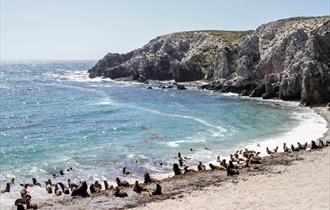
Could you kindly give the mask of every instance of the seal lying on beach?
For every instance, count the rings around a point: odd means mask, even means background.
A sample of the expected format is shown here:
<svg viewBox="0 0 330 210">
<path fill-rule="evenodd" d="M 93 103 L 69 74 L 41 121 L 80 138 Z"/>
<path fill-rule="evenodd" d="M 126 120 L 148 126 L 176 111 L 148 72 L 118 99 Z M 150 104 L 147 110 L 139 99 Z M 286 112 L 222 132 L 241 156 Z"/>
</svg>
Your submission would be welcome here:
<svg viewBox="0 0 330 210">
<path fill-rule="evenodd" d="M 60 191 L 57 184 L 55 184 L 55 187 L 54 192 L 56 196 L 58 196 L 62 195 L 62 191 Z"/>
<path fill-rule="evenodd" d="M 204 164 L 200 161 L 198 167 L 197 166 L 198 170 L 198 171 L 202 171 L 206 170 L 206 168 Z"/>
<path fill-rule="evenodd" d="M 162 189 L 159 183 L 158 185 L 157 183 L 155 191 L 154 191 L 150 194 L 153 196 L 158 195 L 162 195 Z"/>
<path fill-rule="evenodd" d="M 116 196 L 114 197 L 122 197 L 120 198 L 125 197 L 129 196 L 128 195 L 127 193 L 122 191 L 120 187 L 117 186 L 115 189 L 114 195 Z"/>
<path fill-rule="evenodd" d="M 5 189 L 1 190 L 0 192 L 3 193 L 10 192 L 10 183 L 6 183 L 6 185 Z"/>
<path fill-rule="evenodd" d="M 299 142 L 297 142 L 298 148 L 304 150 L 307 148 L 307 142 L 304 144 L 303 145 Z"/>
<path fill-rule="evenodd" d="M 299 150 L 299 147 L 293 147 L 295 146 L 291 144 L 291 151 L 296 152 L 300 151 Z"/>
<path fill-rule="evenodd" d="M 77 188 L 80 186 L 75 183 L 71 182 L 70 178 L 69 180 L 68 178 L 68 185 L 71 190 L 75 189 L 73 188 Z"/>
<path fill-rule="evenodd" d="M 80 186 L 72 190 L 71 196 L 78 196 L 85 197 L 89 197 L 89 194 L 87 192 L 88 186 L 86 182 L 84 181 L 83 181 Z"/>
<path fill-rule="evenodd" d="M 49 183 L 46 187 L 46 191 L 50 194 L 54 193 L 53 192 L 52 187 Z"/>
<path fill-rule="evenodd" d="M 188 169 L 188 166 L 185 166 L 184 169 L 184 174 L 189 174 L 197 172 L 193 169 Z"/>
<path fill-rule="evenodd" d="M 176 164 L 173 164 L 173 170 L 175 175 L 181 175 L 182 174 L 181 170 L 178 165 L 179 164 L 174 163 Z"/>
<path fill-rule="evenodd" d="M 239 175 L 239 171 L 238 170 L 234 170 L 234 169 L 227 168 L 227 176 Z"/>
<path fill-rule="evenodd" d="M 127 182 L 129 181 L 124 180 L 120 180 L 118 176 L 116 179 L 116 184 L 117 182 L 118 187 L 128 187 L 131 185 Z"/>
<path fill-rule="evenodd" d="M 136 193 L 141 193 L 143 191 L 148 191 L 148 189 L 145 185 L 141 184 L 136 180 L 134 186 L 133 191 L 138 192 Z"/>
<path fill-rule="evenodd" d="M 28 209 L 35 209 L 33 210 L 38 209 L 38 204 L 34 203 L 31 202 L 31 197 L 27 197 L 25 201 L 27 208 Z"/>
<path fill-rule="evenodd" d="M 220 165 L 226 168 L 227 170 L 227 166 L 226 159 L 223 159 L 220 163 Z"/>
<path fill-rule="evenodd" d="M 209 166 L 211 170 L 220 170 L 220 167 L 212 164 L 213 163 L 209 163 Z"/>
</svg>

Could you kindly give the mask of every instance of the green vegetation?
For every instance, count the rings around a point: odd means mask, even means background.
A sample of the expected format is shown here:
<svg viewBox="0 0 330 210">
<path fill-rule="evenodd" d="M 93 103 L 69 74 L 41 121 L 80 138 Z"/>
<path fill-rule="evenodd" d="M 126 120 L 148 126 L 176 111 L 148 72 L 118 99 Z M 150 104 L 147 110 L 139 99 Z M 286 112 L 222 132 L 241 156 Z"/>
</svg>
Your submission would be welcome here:
<svg viewBox="0 0 330 210">
<path fill-rule="evenodd" d="M 252 34 L 253 31 L 252 30 L 246 31 L 229 31 L 213 30 L 209 30 L 207 31 L 203 31 L 201 32 L 206 32 L 210 34 L 221 38 L 225 41 L 227 42 L 231 42 L 237 40 L 242 37 L 247 35 Z"/>
</svg>

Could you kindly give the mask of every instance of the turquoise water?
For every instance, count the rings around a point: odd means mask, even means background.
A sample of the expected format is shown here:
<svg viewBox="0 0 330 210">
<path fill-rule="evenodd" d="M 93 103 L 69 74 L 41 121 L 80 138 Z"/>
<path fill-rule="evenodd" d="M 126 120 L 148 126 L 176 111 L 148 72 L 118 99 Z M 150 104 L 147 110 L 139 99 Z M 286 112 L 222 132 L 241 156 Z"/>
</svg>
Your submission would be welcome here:
<svg viewBox="0 0 330 210">
<path fill-rule="evenodd" d="M 218 155 L 224 156 L 245 145 L 290 131 L 300 123 L 295 110 L 274 107 L 257 102 L 204 91 L 192 90 L 181 91 L 174 89 L 156 89 L 148 90 L 144 84 L 117 82 L 99 79 L 89 80 L 86 70 L 95 65 L 94 61 L 76 61 L 56 62 L 48 62 L 2 63 L 0 78 L 1 113 L 0 118 L 0 177 L 1 187 L 11 176 L 19 180 L 30 180 L 31 176 L 43 180 L 62 169 L 73 167 L 74 171 L 64 176 L 88 180 L 105 178 L 111 180 L 120 174 L 124 165 L 133 172 L 132 179 L 142 177 L 144 170 L 149 170 L 152 174 L 161 175 L 171 171 L 173 161 L 178 152 L 192 158 L 189 163 L 194 164 L 200 159 L 207 160 L 215 160 Z M 163 166 L 158 165 L 162 162 Z"/>
</svg>

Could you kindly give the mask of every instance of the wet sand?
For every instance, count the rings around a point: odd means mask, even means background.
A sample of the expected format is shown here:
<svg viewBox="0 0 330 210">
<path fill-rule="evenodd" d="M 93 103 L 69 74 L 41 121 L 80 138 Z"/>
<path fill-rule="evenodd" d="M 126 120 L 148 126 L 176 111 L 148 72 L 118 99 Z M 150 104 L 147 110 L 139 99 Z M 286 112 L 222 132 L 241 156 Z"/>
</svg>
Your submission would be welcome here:
<svg viewBox="0 0 330 210">
<path fill-rule="evenodd" d="M 163 195 L 151 197 L 147 191 L 140 194 L 135 193 L 130 187 L 123 190 L 128 193 L 128 197 L 124 198 L 116 198 L 111 191 L 104 192 L 97 194 L 93 194 L 88 198 L 73 198 L 69 196 L 62 196 L 47 200 L 40 203 L 41 209 L 62 209 L 66 210 L 73 209 L 125 209 L 129 208 L 140 209 L 271 209 L 329 209 L 330 185 L 330 146 L 324 148 L 310 151 L 304 151 L 288 153 L 281 153 L 263 158 L 262 164 L 242 169 L 239 176 L 228 177 L 224 171 L 205 171 L 188 175 L 183 175 L 165 179 L 160 182 L 163 190 Z M 327 120 L 329 129 L 330 112 L 323 108 L 314 108 L 314 111 L 320 113 Z M 329 130 L 322 139 L 330 140 Z M 149 185 L 150 191 L 155 190 L 155 184 Z"/>
</svg>

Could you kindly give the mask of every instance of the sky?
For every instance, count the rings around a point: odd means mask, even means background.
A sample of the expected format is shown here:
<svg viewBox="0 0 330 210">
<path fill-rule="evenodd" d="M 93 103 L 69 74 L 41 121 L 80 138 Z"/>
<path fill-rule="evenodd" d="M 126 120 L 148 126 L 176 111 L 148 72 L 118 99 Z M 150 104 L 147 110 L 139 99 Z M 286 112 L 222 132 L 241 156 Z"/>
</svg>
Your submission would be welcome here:
<svg viewBox="0 0 330 210">
<path fill-rule="evenodd" d="M 116 52 L 123 53 L 141 47 L 150 40 L 160 35 L 181 31 L 202 30 L 212 29 L 219 30 L 241 30 L 254 29 L 264 23 L 284 18 L 296 16 L 317 16 L 330 14 L 330 0 L 165 0 L 83 0 L 1 0 L 0 56 L 0 60 L 40 60 L 57 59 L 61 60 L 84 59 L 93 60 L 102 58 L 107 52 Z"/>
</svg>

